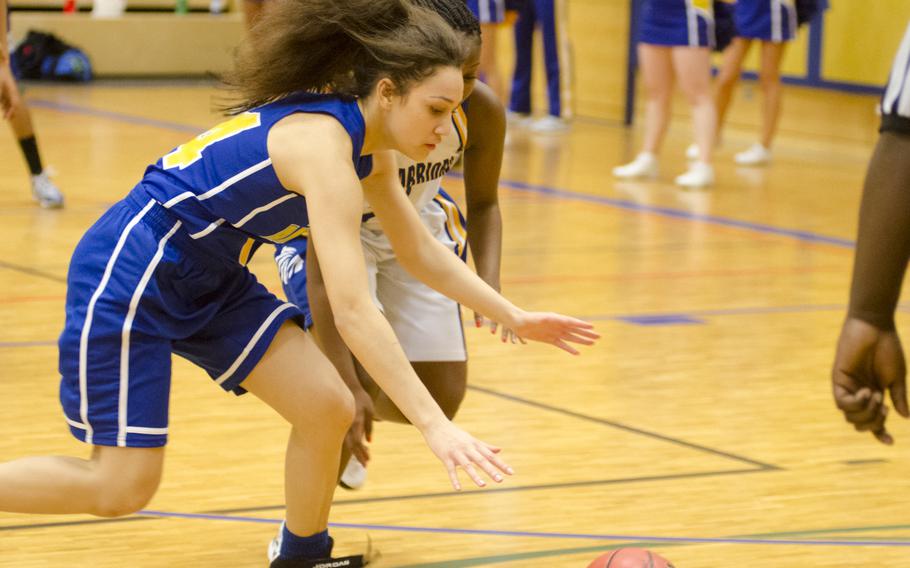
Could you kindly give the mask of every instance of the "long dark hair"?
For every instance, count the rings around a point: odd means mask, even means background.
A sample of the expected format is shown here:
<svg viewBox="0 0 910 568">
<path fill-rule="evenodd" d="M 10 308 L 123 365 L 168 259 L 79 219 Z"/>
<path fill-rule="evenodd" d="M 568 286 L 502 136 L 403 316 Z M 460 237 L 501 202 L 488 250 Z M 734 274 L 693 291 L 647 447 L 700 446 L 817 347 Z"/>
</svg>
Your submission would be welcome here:
<svg viewBox="0 0 910 568">
<path fill-rule="evenodd" d="M 462 33 L 470 37 L 479 39 L 481 35 L 480 23 L 474 13 L 469 9 L 465 0 L 411 0 L 413 4 L 432 10 L 442 17 L 453 29 Z"/>
<path fill-rule="evenodd" d="M 234 101 L 224 105 L 223 110 L 232 113 L 242 112 L 299 91 L 332 92 L 353 97 L 365 97 L 381 77 L 390 77 L 400 94 L 406 94 L 410 87 L 444 66 L 461 67 L 466 54 L 458 35 L 440 16 L 407 0 L 273 0 L 238 50 L 233 70 L 221 79 L 235 96 Z"/>
</svg>

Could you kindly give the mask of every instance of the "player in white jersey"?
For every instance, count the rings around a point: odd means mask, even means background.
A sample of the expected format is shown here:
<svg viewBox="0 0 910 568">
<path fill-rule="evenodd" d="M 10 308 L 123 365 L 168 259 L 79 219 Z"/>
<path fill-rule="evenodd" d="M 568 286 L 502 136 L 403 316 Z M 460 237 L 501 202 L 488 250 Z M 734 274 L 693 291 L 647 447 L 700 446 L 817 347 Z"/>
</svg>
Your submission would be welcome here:
<svg viewBox="0 0 910 568">
<path fill-rule="evenodd" d="M 848 314 L 841 331 L 832 372 L 833 393 L 837 406 L 857 431 L 870 432 L 882 443 L 893 444 L 893 439 L 885 427 L 887 411 L 885 390 L 889 392 L 892 403 L 902 417 L 910 416 L 905 385 L 906 365 L 902 347 L 896 329 L 894 316 L 910 254 L 910 110 L 910 23 L 898 51 L 882 100 L 882 121 L 881 134 L 868 168 L 863 194 Z"/>
<path fill-rule="evenodd" d="M 501 221 L 497 199 L 497 186 L 503 148 L 505 123 L 503 107 L 489 87 L 475 81 L 479 58 L 479 35 L 476 21 L 459 0 L 415 0 L 419 4 L 435 9 L 464 36 L 472 52 L 463 68 L 466 99 L 452 115 L 452 130 L 425 160 L 417 161 L 398 154 L 399 179 L 426 227 L 445 246 L 464 259 L 468 240 L 479 276 L 499 290 Z M 459 305 L 416 279 L 401 267 L 378 220 L 366 207 L 361 236 L 374 302 L 381 308 L 421 380 L 448 417 L 454 416 L 465 394 L 467 376 L 466 353 Z M 315 333 L 355 395 L 358 406 L 357 417 L 345 446 L 354 452 L 341 479 L 342 486 L 357 489 L 362 483 L 369 454 L 362 438 L 370 432 L 373 412 L 382 420 L 408 422 L 391 401 L 353 361 L 335 328 L 322 279 L 311 245 L 306 254 L 308 262 L 304 271 L 300 240 L 283 248 L 277 256 L 287 297 L 305 309 L 310 307 Z M 454 201 L 441 188 L 443 177 L 462 157 L 464 162 L 466 195 L 472 231 L 466 235 L 464 220 Z M 482 325 L 483 317 L 475 315 L 476 326 Z"/>
</svg>

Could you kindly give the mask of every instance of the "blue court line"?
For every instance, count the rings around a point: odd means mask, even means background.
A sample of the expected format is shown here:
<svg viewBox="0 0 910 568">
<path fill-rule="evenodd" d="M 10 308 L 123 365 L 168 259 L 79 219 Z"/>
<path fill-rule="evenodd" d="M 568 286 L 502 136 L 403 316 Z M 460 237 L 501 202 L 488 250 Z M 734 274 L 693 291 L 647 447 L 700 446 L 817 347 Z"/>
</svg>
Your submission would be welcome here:
<svg viewBox="0 0 910 568">
<path fill-rule="evenodd" d="M 834 311 L 839 312 L 846 312 L 847 306 L 843 304 L 822 304 L 818 305 L 767 306 L 706 310 L 698 310 L 687 312 L 676 312 L 633 314 L 604 314 L 582 315 L 578 317 L 587 321 L 620 321 L 626 323 L 630 320 L 637 318 L 693 318 L 717 316 L 726 316 L 797 313 Z M 56 340 L 43 340 L 45 341 L 0 342 L 0 349 L 5 348 L 34 347 L 39 346 L 57 346 Z M 897 311 L 906 312 L 910 311 L 910 305 L 899 305 Z"/>
<path fill-rule="evenodd" d="M 90 107 L 42 99 L 27 98 L 29 106 L 69 113 L 109 119 L 136 125 L 146 126 L 175 131 L 199 134 L 206 130 L 207 126 L 197 126 L 148 118 L 122 113 L 97 109 Z"/>
<path fill-rule="evenodd" d="M 597 540 L 614 541 L 635 541 L 653 543 L 752 544 L 779 545 L 848 546 L 865 546 L 880 547 L 887 546 L 910 547 L 910 540 L 861 540 L 789 539 L 734 537 L 692 537 L 573 533 L 452 528 L 356 523 L 341 523 L 333 522 L 328 525 L 333 528 L 420 533 L 452 534 L 553 539 Z M 138 515 L 168 518 L 177 518 L 193 520 L 209 520 L 266 524 L 280 524 L 283 520 L 241 516 L 234 516 L 143 510 Z"/>
<path fill-rule="evenodd" d="M 546 186 L 508 180 L 500 180 L 499 185 L 520 191 L 569 200 L 587 202 L 642 213 L 647 213 L 674 219 L 692 221 L 747 230 L 760 233 L 792 238 L 802 242 L 831 245 L 851 249 L 855 246 L 854 241 L 801 230 L 781 228 L 769 225 L 711 215 L 698 214 L 683 210 L 666 207 L 639 204 L 633 201 L 596 195 L 575 192 Z M 463 180 L 463 174 L 450 172 L 448 176 Z"/>
<path fill-rule="evenodd" d="M 699 222 L 795 239 L 802 242 L 817 244 L 823 244 L 851 249 L 855 246 L 852 240 L 818 234 L 809 231 L 781 228 L 769 225 L 710 215 L 702 215 L 679 209 L 639 204 L 633 201 L 581 193 L 540 185 L 508 180 L 500 180 L 500 185 L 511 189 L 574 201 L 588 202 L 641 213 L 647 213 L 674 219 Z M 101 110 L 90 107 L 41 99 L 28 99 L 28 103 L 36 107 L 77 114 L 81 114 L 159 128 L 194 133 L 201 133 L 205 127 L 152 119 L 114 112 Z M 449 176 L 464 179 L 460 173 L 450 171 Z"/>
<path fill-rule="evenodd" d="M 453 491 L 432 493 L 410 494 L 333 501 L 332 508 L 346 505 L 385 502 L 397 502 L 435 498 L 458 498 L 485 497 L 494 493 L 509 493 L 570 488 L 688 479 L 746 474 L 770 471 L 757 468 L 750 469 L 698 472 L 678 474 L 634 477 L 599 480 L 530 485 L 511 487 L 489 487 L 483 490 L 477 490 L 458 492 Z M 92 519 L 11 525 L 0 525 L 0 532 L 40 529 L 150 520 L 152 517 L 131 517 Z M 218 519 L 228 515 L 234 518 L 239 514 L 256 513 L 284 510 L 285 504 L 203 511 L 200 515 L 210 515 Z"/>
<path fill-rule="evenodd" d="M 815 305 L 771 306 L 763 306 L 720 309 L 698 310 L 679 312 L 669 312 L 640 314 L 596 314 L 577 316 L 581 319 L 589 321 L 606 321 L 613 320 L 625 322 L 638 318 L 699 318 L 715 316 L 728 316 L 819 312 L 839 311 L 846 312 L 847 308 L 846 304 L 821 304 Z M 907 307 L 899 307 L 903 311 Z"/>
</svg>

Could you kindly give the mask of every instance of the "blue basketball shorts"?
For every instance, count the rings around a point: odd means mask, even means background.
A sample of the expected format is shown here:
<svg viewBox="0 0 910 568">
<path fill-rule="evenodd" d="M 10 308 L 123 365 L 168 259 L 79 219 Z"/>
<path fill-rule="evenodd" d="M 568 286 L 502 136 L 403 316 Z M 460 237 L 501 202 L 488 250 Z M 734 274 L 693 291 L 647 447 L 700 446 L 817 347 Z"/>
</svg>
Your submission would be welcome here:
<svg viewBox="0 0 910 568">
<path fill-rule="evenodd" d="M 73 436 L 87 443 L 106 446 L 157 447 L 166 444 L 172 352 L 182 356 L 204 369 L 225 391 L 244 392 L 240 385 L 264 354 L 282 323 L 292 317 L 302 322 L 302 314 L 294 304 L 285 303 L 268 291 L 245 267 L 199 253 L 177 219 L 153 200 L 142 204 L 131 196 L 113 206 L 89 229 L 75 249 L 69 268 L 65 327 L 59 339 L 60 400 Z"/>
<path fill-rule="evenodd" d="M 715 42 L 715 33 L 711 0 L 646 0 L 642 9 L 638 39 L 641 43 L 666 46 L 713 47 Z"/>
<path fill-rule="evenodd" d="M 478 19 L 481 24 L 500 23 L 505 20 L 505 0 L 466 0 L 469 8 Z"/>
<path fill-rule="evenodd" d="M 777 43 L 795 40 L 798 25 L 796 7 L 793 0 L 738 0 L 734 7 L 734 20 L 738 36 L 744 38 L 755 39 Z"/>
</svg>

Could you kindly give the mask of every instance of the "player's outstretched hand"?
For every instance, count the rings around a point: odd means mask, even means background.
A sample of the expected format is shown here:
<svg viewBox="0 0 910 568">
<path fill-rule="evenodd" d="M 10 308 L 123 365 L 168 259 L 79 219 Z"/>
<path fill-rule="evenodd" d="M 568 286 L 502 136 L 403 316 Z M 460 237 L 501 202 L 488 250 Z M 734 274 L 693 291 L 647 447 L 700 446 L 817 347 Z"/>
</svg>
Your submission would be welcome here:
<svg viewBox="0 0 910 568">
<path fill-rule="evenodd" d="M 592 330 L 594 325 L 579 319 L 550 312 L 523 312 L 510 329 L 521 339 L 526 339 L 551 344 L 574 355 L 580 354 L 570 343 L 585 345 L 592 345 L 601 336 Z"/>
<path fill-rule="evenodd" d="M 885 425 L 888 409 L 885 403 L 884 391 L 888 390 L 895 408 L 904 418 L 909 416 L 905 381 L 906 369 L 904 356 L 898 335 L 895 331 L 885 331 L 857 318 L 848 318 L 843 325 L 838 343 L 832 374 L 833 395 L 837 406 L 856 430 L 862 432 L 869 431 L 882 443 L 893 444 L 893 438 L 886 430 Z"/>
<path fill-rule="evenodd" d="M 345 446 L 360 463 L 366 465 L 370 459 L 369 447 L 366 442 L 372 442 L 372 425 L 375 411 L 373 401 L 363 389 L 354 394 L 355 404 L 355 415 L 354 420 L 347 434 L 344 442 Z"/>
<path fill-rule="evenodd" d="M 503 474 L 512 475 L 513 469 L 497 455 L 501 449 L 476 439 L 446 419 L 427 428 L 423 433 L 426 443 L 445 466 L 454 489 L 460 492 L 461 486 L 457 472 L 460 467 L 478 487 L 483 487 L 487 484 L 478 469 L 495 482 L 500 483 L 503 479 Z"/>
</svg>

